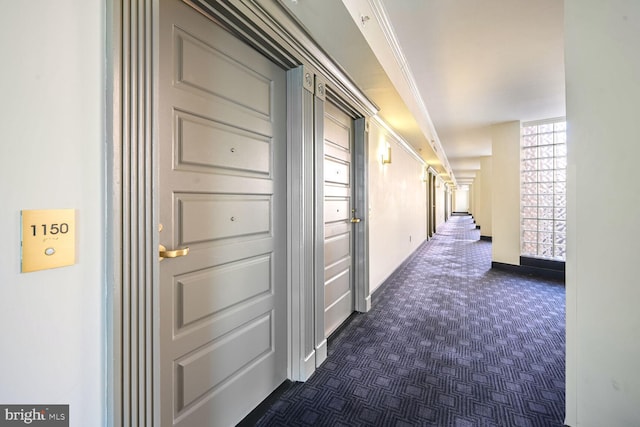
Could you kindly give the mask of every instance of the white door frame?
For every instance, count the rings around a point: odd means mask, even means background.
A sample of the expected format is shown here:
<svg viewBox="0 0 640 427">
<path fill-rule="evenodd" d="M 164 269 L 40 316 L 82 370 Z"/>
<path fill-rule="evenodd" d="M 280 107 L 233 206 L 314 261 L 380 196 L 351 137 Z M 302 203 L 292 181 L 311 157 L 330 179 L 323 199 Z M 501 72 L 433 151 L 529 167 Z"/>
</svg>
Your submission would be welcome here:
<svg viewBox="0 0 640 427">
<path fill-rule="evenodd" d="M 156 377 L 158 344 L 155 334 L 159 303 L 155 290 L 158 283 L 158 158 L 156 117 L 158 44 L 157 31 L 159 0 L 107 0 L 107 123 L 113 123 L 106 131 L 109 144 L 107 148 L 107 254 L 105 275 L 108 283 L 106 311 L 107 320 L 106 345 L 107 397 L 106 424 L 124 426 L 156 426 L 159 421 L 158 386 Z M 307 380 L 323 355 L 316 353 L 314 327 L 314 306 L 318 303 L 314 283 L 315 242 L 314 224 L 313 105 L 317 75 L 347 104 L 362 117 L 373 116 L 378 110 L 330 58 L 312 42 L 291 16 L 274 0 L 214 0 L 210 4 L 200 0 L 182 0 L 219 22 L 288 71 L 288 205 L 289 378 L 295 380 Z M 356 169 L 361 178 L 356 180 L 359 203 L 357 209 L 363 213 L 364 227 L 359 228 L 356 268 L 356 311 L 366 311 L 370 306 L 368 283 L 368 225 L 366 196 L 367 160 L 366 120 L 356 120 Z"/>
</svg>

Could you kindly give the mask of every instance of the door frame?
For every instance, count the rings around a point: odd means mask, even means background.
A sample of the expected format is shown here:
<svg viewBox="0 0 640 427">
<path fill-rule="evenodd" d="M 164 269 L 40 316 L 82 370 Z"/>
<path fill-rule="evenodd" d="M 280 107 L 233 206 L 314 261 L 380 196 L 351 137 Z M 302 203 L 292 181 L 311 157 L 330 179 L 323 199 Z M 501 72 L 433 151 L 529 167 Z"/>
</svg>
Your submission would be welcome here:
<svg viewBox="0 0 640 427">
<path fill-rule="evenodd" d="M 158 365 L 158 344 L 155 321 L 159 314 L 157 288 L 159 279 L 158 258 L 158 156 L 156 116 L 159 0 L 106 0 L 107 95 L 106 100 L 107 141 L 105 166 L 107 199 L 106 260 L 106 308 L 105 355 L 107 395 L 105 419 L 107 425 L 152 426 L 159 424 L 159 388 L 156 376 Z M 356 181 L 364 225 L 357 234 L 361 244 L 357 253 L 356 310 L 367 311 L 371 303 L 368 286 L 367 149 L 366 118 L 377 114 L 377 108 L 333 61 L 308 36 L 291 15 L 274 0 L 182 0 L 224 27 L 287 70 L 287 136 L 288 257 L 288 350 L 289 379 L 306 380 L 316 368 L 317 354 L 314 341 L 314 273 L 315 251 L 313 187 L 314 183 L 312 110 L 314 93 L 309 91 L 309 77 L 320 76 L 336 95 L 362 117 L 356 121 L 356 147 L 360 147 L 355 166 L 361 179 Z M 304 349 L 310 341 L 314 350 Z"/>
<path fill-rule="evenodd" d="M 437 210 L 437 192 L 436 188 L 437 172 L 432 168 L 430 166 L 428 170 L 429 174 L 429 198 L 430 202 L 429 209 L 429 220 L 430 226 L 429 233 L 429 237 L 433 237 L 436 233 L 437 229 L 436 208 Z"/>
<path fill-rule="evenodd" d="M 159 417 L 159 408 L 154 407 L 157 390 L 153 376 L 156 366 L 157 343 L 154 339 L 154 319 L 158 305 L 152 286 L 158 281 L 157 250 L 158 246 L 157 219 L 157 202 L 153 196 L 158 180 L 156 132 L 154 126 L 155 71 L 156 46 L 157 0 L 106 0 L 106 39 L 107 65 L 106 124 L 107 145 L 105 158 L 107 204 L 106 221 L 106 350 L 106 425 L 152 426 Z"/>
<path fill-rule="evenodd" d="M 332 92 L 330 85 L 327 89 L 326 99 L 332 103 L 353 119 L 353 145 L 352 164 L 353 206 L 361 222 L 353 229 L 353 259 L 352 266 L 354 270 L 354 309 L 358 312 L 368 312 L 371 307 L 371 297 L 369 289 L 368 260 L 369 249 L 368 196 L 368 167 L 369 149 L 368 145 L 369 119 L 362 116 L 341 99 L 339 94 Z M 316 167 L 319 171 L 323 167 L 324 157 L 324 135 L 320 134 L 316 137 L 318 142 L 316 158 L 317 162 Z M 317 186 L 316 191 L 319 196 L 318 205 L 324 200 L 323 190 L 324 186 L 324 178 L 321 174 L 316 173 Z M 317 265 L 321 266 L 317 282 L 324 283 L 324 259 L 317 258 Z M 324 227 L 324 218 L 318 218 L 318 233 L 322 234 Z M 324 239 L 319 239 L 323 250 Z M 318 120 L 324 120 L 324 117 L 319 117 Z"/>
<path fill-rule="evenodd" d="M 368 203 L 368 170 L 367 166 L 368 156 L 368 119 L 362 116 L 340 97 L 320 75 L 315 78 L 314 117 L 315 134 L 314 143 L 315 150 L 314 157 L 315 206 L 314 265 L 315 301 L 314 305 L 315 317 L 315 362 L 317 367 L 327 358 L 327 336 L 325 336 L 325 313 L 324 294 L 325 280 L 324 237 L 325 225 L 323 204 L 325 199 L 324 182 L 325 139 L 324 135 L 325 103 L 330 102 L 350 117 L 353 123 L 353 143 L 351 164 L 352 172 L 351 176 L 353 205 L 361 221 L 352 231 L 352 271 L 354 312 L 368 312 L 371 307 L 371 298 L 369 286 L 369 278 Z"/>
<path fill-rule="evenodd" d="M 367 312 L 372 308 L 371 294 L 369 284 L 369 229 L 368 170 L 369 148 L 368 144 L 369 138 L 369 118 L 361 117 L 354 120 L 355 133 L 354 167 L 355 175 L 354 179 L 355 209 L 359 214 L 362 221 L 354 232 L 355 247 L 354 252 L 354 263 L 355 311 L 360 312 Z"/>
</svg>

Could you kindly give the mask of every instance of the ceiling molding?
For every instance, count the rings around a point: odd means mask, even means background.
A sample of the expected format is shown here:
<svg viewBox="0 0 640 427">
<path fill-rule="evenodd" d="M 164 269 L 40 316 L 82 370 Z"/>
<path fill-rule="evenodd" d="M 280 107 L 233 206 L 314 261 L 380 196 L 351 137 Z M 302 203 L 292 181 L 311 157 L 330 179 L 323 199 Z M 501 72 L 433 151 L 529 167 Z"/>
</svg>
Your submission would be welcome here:
<svg viewBox="0 0 640 427">
<path fill-rule="evenodd" d="M 386 11 L 380 0 L 367 0 L 371 11 L 390 50 L 395 61 L 395 66 L 402 76 L 406 87 L 406 91 L 401 88 L 398 88 L 399 93 L 408 92 L 405 96 L 409 96 L 413 102 L 408 105 L 414 104 L 418 111 L 413 112 L 417 118 L 419 123 L 425 123 L 428 131 L 429 135 L 425 135 L 452 182 L 455 184 L 456 180 L 454 176 L 445 151 L 439 139 L 438 135 L 427 108 L 424 102 L 405 56 L 395 34 Z M 363 17 L 363 27 L 366 23 Z"/>
</svg>

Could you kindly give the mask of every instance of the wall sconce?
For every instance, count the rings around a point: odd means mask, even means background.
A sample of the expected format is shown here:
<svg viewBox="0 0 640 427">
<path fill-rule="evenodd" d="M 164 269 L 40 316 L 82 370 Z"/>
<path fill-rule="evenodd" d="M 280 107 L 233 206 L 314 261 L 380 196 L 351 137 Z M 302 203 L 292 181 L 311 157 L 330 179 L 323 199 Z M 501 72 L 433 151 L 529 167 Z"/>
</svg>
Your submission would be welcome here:
<svg viewBox="0 0 640 427">
<path fill-rule="evenodd" d="M 381 152 L 381 160 L 382 164 L 390 164 L 392 161 L 391 151 L 391 147 L 389 143 L 386 143 L 386 151 Z"/>
<path fill-rule="evenodd" d="M 422 169 L 422 173 L 421 178 L 422 182 L 427 182 L 428 180 L 428 165 L 424 165 Z"/>
</svg>

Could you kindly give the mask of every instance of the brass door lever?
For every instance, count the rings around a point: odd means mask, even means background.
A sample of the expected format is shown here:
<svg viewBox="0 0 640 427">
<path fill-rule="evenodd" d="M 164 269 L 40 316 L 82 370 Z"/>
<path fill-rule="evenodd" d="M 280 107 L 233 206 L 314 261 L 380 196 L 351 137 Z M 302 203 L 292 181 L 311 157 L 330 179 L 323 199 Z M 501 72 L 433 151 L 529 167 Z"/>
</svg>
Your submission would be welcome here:
<svg viewBox="0 0 640 427">
<path fill-rule="evenodd" d="M 355 207 L 353 210 L 352 208 L 352 217 L 350 221 L 352 223 L 358 223 L 362 220 L 361 219 L 356 217 L 355 215 L 356 211 Z"/>
<path fill-rule="evenodd" d="M 167 250 L 165 246 L 161 245 L 159 245 L 159 255 L 160 261 L 164 259 L 165 258 L 173 258 L 185 256 L 189 253 L 189 247 L 186 247 L 182 249 L 172 250 Z"/>
</svg>

